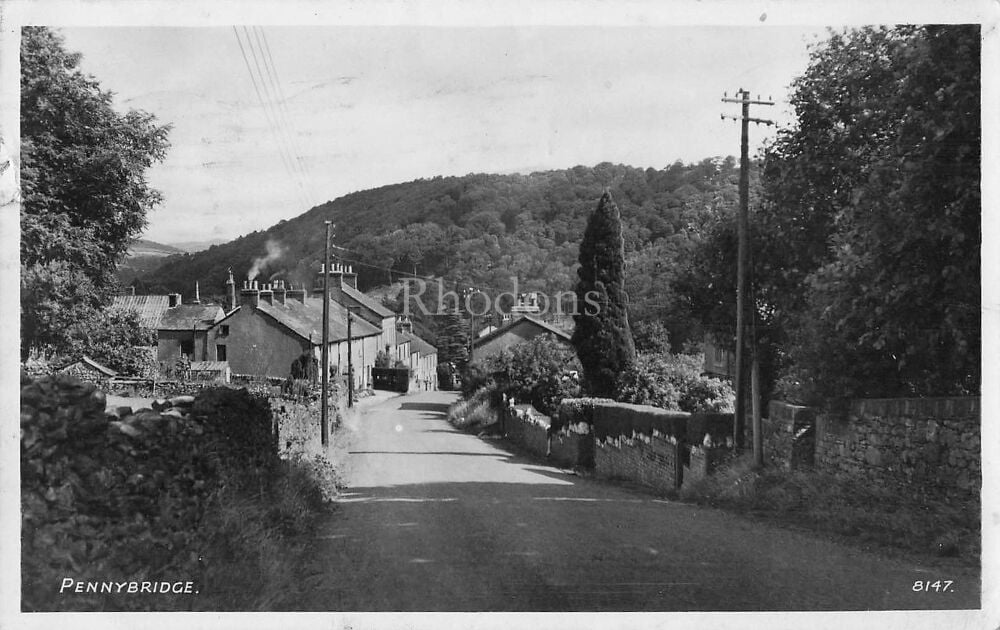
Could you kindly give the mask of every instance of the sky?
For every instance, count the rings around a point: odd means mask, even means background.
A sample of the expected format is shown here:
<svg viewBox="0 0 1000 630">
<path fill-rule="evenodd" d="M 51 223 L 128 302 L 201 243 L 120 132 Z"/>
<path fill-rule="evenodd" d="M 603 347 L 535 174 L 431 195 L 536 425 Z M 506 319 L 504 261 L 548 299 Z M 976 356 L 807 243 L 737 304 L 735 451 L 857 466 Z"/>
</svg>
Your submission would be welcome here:
<svg viewBox="0 0 1000 630">
<path fill-rule="evenodd" d="M 354 191 L 416 179 L 476 172 L 520 173 L 610 162 L 653 168 L 739 153 L 740 125 L 719 116 L 739 114 L 739 106 L 719 100 L 741 87 L 778 103 L 754 108 L 751 114 L 789 125 L 788 86 L 808 65 L 808 45 L 825 37 L 825 26 L 752 26 L 582 27 L 280 26 L 248 27 L 78 27 L 61 29 L 68 49 L 83 53 L 82 68 L 115 94 L 118 109 L 141 109 L 172 125 L 168 157 L 148 173 L 149 182 L 163 194 L 164 202 L 150 214 L 145 238 L 164 243 L 230 239 L 299 215 L 316 205 Z M 774 128 L 751 126 L 751 152 L 776 132 Z"/>
</svg>

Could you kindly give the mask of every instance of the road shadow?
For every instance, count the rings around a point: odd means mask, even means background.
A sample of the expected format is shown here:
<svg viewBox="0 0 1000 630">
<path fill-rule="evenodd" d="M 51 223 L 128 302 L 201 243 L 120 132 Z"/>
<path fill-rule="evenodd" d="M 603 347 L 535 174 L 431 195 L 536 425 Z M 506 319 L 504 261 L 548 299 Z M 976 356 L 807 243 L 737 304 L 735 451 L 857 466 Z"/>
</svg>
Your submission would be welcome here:
<svg viewBox="0 0 1000 630">
<path fill-rule="evenodd" d="M 449 406 L 449 405 L 445 403 L 415 402 L 404 402 L 399 407 L 400 410 L 409 411 L 419 411 L 432 412 L 441 416 L 446 416 Z"/>
</svg>

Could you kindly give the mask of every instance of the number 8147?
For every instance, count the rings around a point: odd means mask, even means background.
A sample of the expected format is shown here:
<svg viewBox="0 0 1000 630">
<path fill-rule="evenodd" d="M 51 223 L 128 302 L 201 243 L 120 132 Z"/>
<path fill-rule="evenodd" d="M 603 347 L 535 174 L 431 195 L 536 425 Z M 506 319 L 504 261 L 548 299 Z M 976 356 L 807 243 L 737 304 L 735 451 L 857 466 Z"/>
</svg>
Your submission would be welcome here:
<svg viewBox="0 0 1000 630">
<path fill-rule="evenodd" d="M 947 592 L 952 590 L 953 581 L 949 580 L 938 580 L 934 581 L 926 580 L 919 580 L 914 582 L 912 589 L 915 592 Z"/>
</svg>

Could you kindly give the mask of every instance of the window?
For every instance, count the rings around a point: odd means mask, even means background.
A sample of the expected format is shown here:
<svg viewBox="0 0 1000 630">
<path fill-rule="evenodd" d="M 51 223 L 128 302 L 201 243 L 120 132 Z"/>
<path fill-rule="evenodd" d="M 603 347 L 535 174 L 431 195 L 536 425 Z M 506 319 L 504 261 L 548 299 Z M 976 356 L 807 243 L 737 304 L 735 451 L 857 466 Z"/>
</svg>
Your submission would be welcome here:
<svg viewBox="0 0 1000 630">
<path fill-rule="evenodd" d="M 180 345 L 180 353 L 189 357 L 189 358 L 193 357 L 194 351 L 194 342 L 193 338 L 188 340 L 181 340 Z"/>
<path fill-rule="evenodd" d="M 226 345 L 222 344 L 216 344 L 216 357 L 217 361 L 227 361 L 227 357 L 226 353 L 227 349 Z"/>
<path fill-rule="evenodd" d="M 220 332 L 220 336 L 227 336 L 230 334 L 229 325 L 223 325 L 219 328 L 221 328 Z M 222 360 L 224 359 L 219 359 Z"/>
</svg>

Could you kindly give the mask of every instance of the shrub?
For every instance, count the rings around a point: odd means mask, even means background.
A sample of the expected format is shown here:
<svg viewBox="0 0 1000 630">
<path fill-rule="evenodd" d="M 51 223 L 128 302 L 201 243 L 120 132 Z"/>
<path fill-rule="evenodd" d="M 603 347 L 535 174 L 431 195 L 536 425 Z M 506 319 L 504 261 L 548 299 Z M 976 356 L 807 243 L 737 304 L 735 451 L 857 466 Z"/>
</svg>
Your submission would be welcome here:
<svg viewBox="0 0 1000 630">
<path fill-rule="evenodd" d="M 651 405 L 668 410 L 678 410 L 691 413 L 702 412 L 728 413 L 733 411 L 735 396 L 731 386 L 726 382 L 700 374 L 703 361 L 702 355 L 657 355 L 645 354 L 639 356 L 636 364 L 619 375 L 617 399 L 622 402 Z"/>
<path fill-rule="evenodd" d="M 530 403 L 542 413 L 548 416 L 554 416 L 562 399 L 577 397 L 580 392 L 579 375 L 581 368 L 573 350 L 562 343 L 546 336 L 540 336 L 510 348 L 487 360 L 482 369 L 489 371 L 497 383 L 497 390 L 520 402 Z"/>
</svg>

